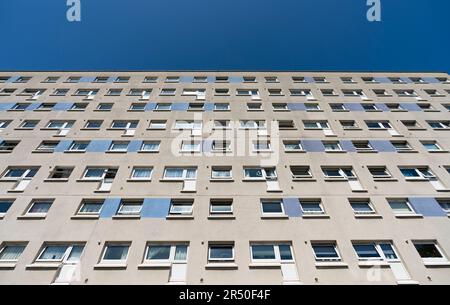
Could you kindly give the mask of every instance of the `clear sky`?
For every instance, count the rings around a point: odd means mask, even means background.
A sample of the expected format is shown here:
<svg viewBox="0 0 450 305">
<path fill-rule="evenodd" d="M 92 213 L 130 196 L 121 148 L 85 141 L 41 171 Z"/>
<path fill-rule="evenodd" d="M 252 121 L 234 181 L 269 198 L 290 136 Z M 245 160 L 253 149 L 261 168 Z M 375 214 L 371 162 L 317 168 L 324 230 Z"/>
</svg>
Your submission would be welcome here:
<svg viewBox="0 0 450 305">
<path fill-rule="evenodd" d="M 69 23 L 66 18 L 66 0 L 0 0 L 0 70 L 293 70 L 432 71 L 450 72 L 450 0 L 382 0 L 382 22 L 369 23 L 366 18 L 366 0 L 81 0 L 81 22 Z"/>
</svg>

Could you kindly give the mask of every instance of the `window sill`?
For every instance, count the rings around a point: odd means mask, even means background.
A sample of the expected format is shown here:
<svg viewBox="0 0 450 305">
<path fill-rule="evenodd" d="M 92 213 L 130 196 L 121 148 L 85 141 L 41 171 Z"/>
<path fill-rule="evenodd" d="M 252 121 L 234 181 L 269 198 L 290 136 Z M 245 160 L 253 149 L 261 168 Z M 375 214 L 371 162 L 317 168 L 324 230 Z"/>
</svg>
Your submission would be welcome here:
<svg viewBox="0 0 450 305">
<path fill-rule="evenodd" d="M 107 154 L 125 154 L 128 152 L 126 151 L 120 151 L 108 150 L 104 152 Z"/>
<path fill-rule="evenodd" d="M 128 179 L 125 181 L 130 182 L 139 182 L 137 183 L 142 182 L 151 182 L 151 179 Z"/>
<path fill-rule="evenodd" d="M 194 219 L 194 216 L 192 215 L 168 215 L 167 217 L 166 215 L 166 220 L 190 220 Z"/>
<path fill-rule="evenodd" d="M 148 150 L 150 151 L 139 150 L 139 151 L 136 152 L 138 153 L 142 153 L 147 154 L 145 153 L 150 153 L 154 154 L 159 153 L 159 150 L 152 151 Z"/>
<path fill-rule="evenodd" d="M 325 150 L 325 153 L 329 153 L 333 154 L 338 153 L 347 153 L 347 151 L 341 150 L 331 150 L 329 151 Z"/>
<path fill-rule="evenodd" d="M 395 178 L 394 178 L 374 178 L 374 181 L 377 182 L 394 182 L 399 180 Z"/>
<path fill-rule="evenodd" d="M 125 269 L 127 268 L 127 264 L 126 263 L 120 264 L 114 264 L 104 263 L 101 263 L 94 265 L 94 269 Z"/>
<path fill-rule="evenodd" d="M 433 268 L 446 267 L 450 267 L 450 261 L 444 261 L 440 262 L 424 262 L 424 266 L 428 268 Z"/>
<path fill-rule="evenodd" d="M 87 151 L 83 150 L 65 150 L 64 153 L 77 154 L 85 153 Z"/>
<path fill-rule="evenodd" d="M 269 263 L 250 263 L 249 266 L 250 269 L 254 268 L 255 269 L 277 269 L 281 268 L 281 263 L 277 263 L 275 262 L 271 263 L 267 262 Z"/>
<path fill-rule="evenodd" d="M 378 153 L 378 151 L 376 150 L 358 150 L 357 148 L 356 152 L 359 153 Z"/>
<path fill-rule="evenodd" d="M 86 131 L 97 131 L 101 129 L 99 128 L 82 128 L 79 130 Z"/>
<path fill-rule="evenodd" d="M 7 151 L 9 150 L 0 150 L 0 154 L 3 154 L 12 153 L 12 150 Z"/>
<path fill-rule="evenodd" d="M 2 270 L 15 269 L 16 265 L 16 263 L 14 262 L 9 263 L 5 262 L 1 262 L 0 265 L 0 270 Z"/>
<path fill-rule="evenodd" d="M 446 150 L 436 150 L 432 151 L 427 151 L 430 153 L 436 154 L 437 153 L 447 153 L 450 151 Z"/>
<path fill-rule="evenodd" d="M 212 179 L 214 178 L 210 179 L 210 182 L 234 182 L 234 179 Z"/>
<path fill-rule="evenodd" d="M 343 262 L 316 262 L 315 264 L 316 268 L 348 268 L 348 264 Z"/>
<path fill-rule="evenodd" d="M 416 150 L 398 150 L 397 153 L 418 153 L 418 151 Z"/>
<path fill-rule="evenodd" d="M 39 269 L 46 270 L 51 270 L 58 269 L 60 265 L 60 263 L 59 262 L 53 263 L 41 263 L 35 262 L 37 263 L 34 263 L 26 265 L 25 269 L 30 270 L 41 270 Z"/>
<path fill-rule="evenodd" d="M 416 127 L 418 128 L 407 128 L 408 131 L 425 131 L 426 129 L 427 128 L 422 128 Z"/>
<path fill-rule="evenodd" d="M 330 217 L 330 215 L 324 214 L 309 214 L 307 215 L 303 214 L 302 217 L 304 219 L 329 219 Z"/>
<path fill-rule="evenodd" d="M 18 220 L 42 220 L 46 218 L 46 215 L 22 215 L 17 217 Z"/>
<path fill-rule="evenodd" d="M 316 182 L 317 180 L 313 178 L 293 178 L 292 181 L 299 182 Z"/>
<path fill-rule="evenodd" d="M 383 217 L 379 214 L 358 214 L 354 216 L 356 217 L 354 218 L 359 219 L 380 219 Z"/>
<path fill-rule="evenodd" d="M 54 153 L 54 151 L 52 150 L 35 150 L 31 151 L 31 153 Z"/>
<path fill-rule="evenodd" d="M 401 280 L 396 282 L 398 283 L 396 284 L 401 285 L 417 285 L 421 284 L 417 281 L 411 280 Z"/>
<path fill-rule="evenodd" d="M 396 214 L 395 217 L 398 218 L 423 218 L 423 215 L 421 214 Z"/>
<path fill-rule="evenodd" d="M 98 219 L 101 217 L 98 215 L 74 215 L 70 218 L 73 220 L 91 220 Z"/>
<path fill-rule="evenodd" d="M 358 264 L 359 267 L 364 268 L 370 268 L 375 266 L 382 267 L 390 267 L 390 264 L 384 261 L 380 261 L 374 260 L 376 261 L 360 261 Z"/>
<path fill-rule="evenodd" d="M 209 263 L 205 265 L 205 269 L 238 269 L 238 265 L 234 263 Z"/>
<path fill-rule="evenodd" d="M 133 219 L 139 219 L 141 218 L 140 214 L 138 215 L 114 215 L 113 214 L 112 219 L 122 220 Z"/>
<path fill-rule="evenodd" d="M 234 220 L 237 218 L 233 215 L 209 215 L 208 218 L 210 220 Z"/>
<path fill-rule="evenodd" d="M 306 153 L 306 151 L 304 150 L 284 150 L 286 154 L 287 153 Z"/>
<path fill-rule="evenodd" d="M 140 269 L 170 269 L 172 265 L 171 263 L 141 263 L 143 264 L 139 264 L 137 268 Z"/>
<path fill-rule="evenodd" d="M 69 180 L 68 178 L 58 179 L 54 179 L 50 178 L 48 179 L 44 179 L 44 182 L 68 182 Z"/>
<path fill-rule="evenodd" d="M 289 219 L 289 216 L 287 215 L 263 215 L 262 214 L 261 219 Z"/>
</svg>

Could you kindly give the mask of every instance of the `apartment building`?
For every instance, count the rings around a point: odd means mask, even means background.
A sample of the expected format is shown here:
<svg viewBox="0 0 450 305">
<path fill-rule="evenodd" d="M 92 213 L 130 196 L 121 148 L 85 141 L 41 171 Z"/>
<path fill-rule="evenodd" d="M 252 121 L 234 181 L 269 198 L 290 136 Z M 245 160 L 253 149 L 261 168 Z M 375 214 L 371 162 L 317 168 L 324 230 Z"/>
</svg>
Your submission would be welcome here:
<svg viewBox="0 0 450 305">
<path fill-rule="evenodd" d="M 442 73 L 215 72 L 0 72 L 0 284 L 426 284 L 450 284 L 450 75 Z"/>
</svg>

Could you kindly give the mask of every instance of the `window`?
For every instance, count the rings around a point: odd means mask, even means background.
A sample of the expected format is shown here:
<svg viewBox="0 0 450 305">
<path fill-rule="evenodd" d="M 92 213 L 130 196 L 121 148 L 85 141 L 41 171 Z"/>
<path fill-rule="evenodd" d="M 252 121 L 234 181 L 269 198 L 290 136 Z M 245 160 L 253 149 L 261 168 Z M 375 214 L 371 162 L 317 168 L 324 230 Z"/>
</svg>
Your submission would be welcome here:
<svg viewBox="0 0 450 305">
<path fill-rule="evenodd" d="M 353 79 L 352 77 L 341 77 L 341 81 L 346 84 L 351 83 L 356 83 Z"/>
<path fill-rule="evenodd" d="M 331 261 L 341 261 L 341 259 L 335 243 L 312 243 L 312 247 L 315 257 L 316 261 L 320 262 Z"/>
<path fill-rule="evenodd" d="M 378 97 L 382 97 L 391 96 L 391 94 L 390 94 L 384 89 L 373 89 L 373 91 Z"/>
<path fill-rule="evenodd" d="M 349 97 L 354 96 L 365 97 L 365 95 L 363 91 L 359 89 L 354 90 L 348 89 L 347 89 L 342 90 L 342 91 L 344 95 L 345 96 Z"/>
<path fill-rule="evenodd" d="M 303 151 L 302 144 L 301 146 L 301 141 L 295 140 L 284 140 L 283 142 L 284 148 L 286 152 L 294 152 Z"/>
<path fill-rule="evenodd" d="M 140 151 L 145 152 L 155 152 L 159 151 L 160 143 L 160 141 L 144 141 L 142 144 Z"/>
<path fill-rule="evenodd" d="M 450 198 L 436 198 L 436 200 L 444 211 L 447 213 L 450 213 Z M 0 208 L 1 209 L 1 206 Z M 0 212 L 1 214 L 1 211 Z"/>
<path fill-rule="evenodd" d="M 216 76 L 215 78 L 215 82 L 224 83 L 229 81 L 229 77 L 227 76 Z"/>
<path fill-rule="evenodd" d="M 316 83 L 327 83 L 327 81 L 325 77 L 313 77 L 313 81 Z"/>
<path fill-rule="evenodd" d="M 424 89 L 425 92 L 432 97 L 441 97 L 446 96 L 438 91 L 439 90 L 434 89 Z"/>
<path fill-rule="evenodd" d="M 87 167 L 83 175 L 82 179 L 85 180 L 89 180 L 96 181 L 101 180 L 106 178 L 113 179 L 115 176 L 117 172 L 117 168 L 109 168 L 91 167 Z"/>
<path fill-rule="evenodd" d="M 232 168 L 230 167 L 226 167 L 214 166 L 212 167 L 211 178 L 214 179 L 227 180 L 232 179 Z"/>
<path fill-rule="evenodd" d="M 114 152 L 127 152 L 128 147 L 129 143 L 129 141 L 112 141 L 112 142 L 109 148 L 109 151 Z"/>
<path fill-rule="evenodd" d="M 292 79 L 293 82 L 296 83 L 305 83 L 307 82 L 305 78 L 306 77 L 298 76 L 293 76 Z"/>
<path fill-rule="evenodd" d="M 321 109 L 319 105 L 320 104 L 314 103 L 305 103 L 304 106 L 305 104 L 306 111 L 321 111 Z"/>
<path fill-rule="evenodd" d="M 372 111 L 379 111 L 378 107 L 375 104 L 371 103 L 370 104 L 364 103 L 365 104 L 361 104 L 361 105 L 365 111 L 369 112 Z"/>
<path fill-rule="evenodd" d="M 400 170 L 404 176 L 406 180 L 418 180 L 425 179 L 427 180 L 431 178 L 435 178 L 435 176 L 431 170 L 427 167 L 418 167 L 414 168 L 404 167 L 400 167 Z"/>
<path fill-rule="evenodd" d="M 32 104 L 28 103 L 16 103 L 11 109 L 11 110 L 18 111 L 24 111 Z"/>
<path fill-rule="evenodd" d="M 88 120 L 84 127 L 86 129 L 99 129 L 101 126 L 103 122 L 104 121 L 98 120 Z"/>
<path fill-rule="evenodd" d="M 134 167 L 131 174 L 131 179 L 134 180 L 150 180 L 152 175 L 153 169 L 152 167 Z"/>
<path fill-rule="evenodd" d="M 188 244 L 167 244 L 155 243 L 153 244 L 151 243 L 147 245 L 145 256 L 145 262 L 149 263 L 164 262 L 187 262 Z"/>
<path fill-rule="evenodd" d="M 46 126 L 47 129 L 67 129 L 72 127 L 74 122 L 75 121 L 66 121 L 54 120 L 50 120 Z"/>
<path fill-rule="evenodd" d="M 257 263 L 260 262 L 293 262 L 293 254 L 292 248 L 290 243 L 251 243 L 250 250 L 251 248 L 251 255 L 252 261 Z"/>
<path fill-rule="evenodd" d="M 144 103 L 132 103 L 129 110 L 134 111 L 144 111 L 146 107 L 146 104 Z"/>
<path fill-rule="evenodd" d="M 98 76 L 100 77 L 96 77 L 93 81 L 95 83 L 106 83 L 108 81 L 109 77 L 107 76 Z"/>
<path fill-rule="evenodd" d="M 70 108 L 69 110 L 72 111 L 83 111 L 87 108 L 88 104 L 86 103 L 74 103 Z"/>
<path fill-rule="evenodd" d="M 130 79 L 130 77 L 126 76 L 119 76 L 113 81 L 116 83 L 128 83 L 128 82 Z"/>
<path fill-rule="evenodd" d="M 337 141 L 322 141 L 322 143 L 324 147 L 326 152 L 330 152 L 343 151 L 343 150 L 339 142 Z"/>
<path fill-rule="evenodd" d="M 31 80 L 32 77 L 29 77 L 21 76 L 17 78 L 14 82 L 15 83 L 26 83 L 30 80 Z"/>
<path fill-rule="evenodd" d="M 324 215 L 325 213 L 321 200 L 322 199 L 316 199 L 302 198 L 300 199 L 299 199 L 302 212 L 305 215 Z"/>
<path fill-rule="evenodd" d="M 71 76 L 67 78 L 66 82 L 69 83 L 78 83 L 81 79 L 81 77 L 75 76 Z"/>
<path fill-rule="evenodd" d="M 450 129 L 450 121 L 428 121 L 429 126 L 436 130 L 445 129 Z"/>
<path fill-rule="evenodd" d="M 2 179 L 10 180 L 14 180 L 29 179 L 34 177 L 37 172 L 39 168 L 37 167 L 32 167 L 28 168 L 24 167 L 8 167 L 6 171 L 4 173 L 2 177 Z"/>
<path fill-rule="evenodd" d="M 442 251 L 435 241 L 425 241 L 421 242 L 413 242 L 416 249 L 422 259 L 424 263 L 441 262 L 447 262 L 447 259 Z"/>
<path fill-rule="evenodd" d="M 127 259 L 130 244 L 108 243 L 105 246 L 102 257 L 101 258 L 101 262 L 99 263 L 111 263 L 116 264 L 125 263 Z"/>
<path fill-rule="evenodd" d="M 73 141 L 68 150 L 74 152 L 74 151 L 79 152 L 85 152 L 90 142 L 88 141 Z"/>
<path fill-rule="evenodd" d="M 117 212 L 117 215 L 140 215 L 140 212 L 142 208 L 143 202 L 143 200 L 121 200 L 121 202 L 119 208 Z"/>
<path fill-rule="evenodd" d="M 397 152 L 404 152 L 413 151 L 413 149 L 407 141 L 391 141 L 392 146 L 393 145 Z"/>
<path fill-rule="evenodd" d="M 280 130 L 290 130 L 295 129 L 295 124 L 293 120 L 278 120 L 278 126 Z"/>
<path fill-rule="evenodd" d="M 138 96 L 142 99 L 148 99 L 152 91 L 152 89 L 130 89 L 129 93 L 127 94 L 130 96 Z"/>
<path fill-rule="evenodd" d="M 84 244 L 57 244 L 49 243 L 44 245 L 41 251 L 36 260 L 37 263 L 46 262 L 52 262 L 73 261 L 79 261 L 79 260 L 84 249 Z"/>
<path fill-rule="evenodd" d="M 113 104 L 111 103 L 99 103 L 96 109 L 98 111 L 111 111 L 111 110 L 113 106 Z"/>
<path fill-rule="evenodd" d="M 0 199 L 0 217 L 3 217 L 7 212 L 14 202 L 14 200 L 12 199 Z"/>
<path fill-rule="evenodd" d="M 16 146 L 21 142 L 19 141 L 1 141 L 0 139 L 0 151 L 7 152 L 12 152 Z"/>
<path fill-rule="evenodd" d="M 0 83 L 6 83 L 11 77 L 12 76 L 0 76 Z"/>
<path fill-rule="evenodd" d="M 185 140 L 187 141 L 182 141 L 181 146 L 181 152 L 200 152 L 201 150 L 201 142 L 199 141 Z"/>
<path fill-rule="evenodd" d="M 4 243 L 0 249 L 0 265 L 1 263 L 10 262 L 16 262 L 19 258 L 24 250 L 26 246 L 26 244 L 14 243 Z"/>
<path fill-rule="evenodd" d="M 53 152 L 56 147 L 59 143 L 59 141 L 42 141 L 38 147 L 37 146 L 36 151 L 41 152 Z"/>
<path fill-rule="evenodd" d="M 160 92 L 160 96 L 174 96 L 176 92 L 176 89 L 174 88 L 162 88 Z"/>
<path fill-rule="evenodd" d="M 359 127 L 354 120 L 341 120 L 340 123 L 344 130 L 347 130 L 358 129 Z"/>
<path fill-rule="evenodd" d="M 211 199 L 210 202 L 210 215 L 232 215 L 233 213 L 233 205 L 232 207 L 233 200 L 231 199 Z"/>
<path fill-rule="evenodd" d="M 163 179 L 172 180 L 196 179 L 197 168 L 184 168 L 170 167 L 166 167 L 164 173 Z"/>
<path fill-rule="evenodd" d="M 263 110 L 262 105 L 262 103 L 247 103 L 247 110 L 250 111 L 261 111 Z"/>
<path fill-rule="evenodd" d="M 249 83 L 253 83 L 256 82 L 256 77 L 252 76 L 243 76 L 243 82 Z"/>
<path fill-rule="evenodd" d="M 265 129 L 265 121 L 244 120 L 243 120 L 241 120 L 240 123 L 240 128 L 247 129 Z"/>
<path fill-rule="evenodd" d="M 270 152 L 271 150 L 271 146 L 270 141 L 264 140 L 260 140 L 256 141 L 253 141 L 252 143 L 253 151 L 256 152 Z"/>
<path fill-rule="evenodd" d="M 81 204 L 78 210 L 77 215 L 99 215 L 104 203 L 104 200 L 94 199 L 83 199 Z"/>
<path fill-rule="evenodd" d="M 313 98 L 311 91 L 312 90 L 306 89 L 289 89 L 291 97 L 292 96 L 302 96 L 306 97 Z"/>
<path fill-rule="evenodd" d="M 193 211 L 193 200 L 188 199 L 184 200 L 179 199 L 181 200 L 176 199 L 178 200 L 171 200 L 170 210 L 169 211 L 169 215 L 192 215 Z"/>
<path fill-rule="evenodd" d="M 293 179 L 312 179 L 313 177 L 309 166 L 290 166 L 290 169 L 292 176 Z"/>
<path fill-rule="evenodd" d="M 211 262 L 233 262 L 234 260 L 234 244 L 223 244 L 209 243 L 208 250 L 208 261 Z"/>
<path fill-rule="evenodd" d="M 75 92 L 75 96 L 85 96 L 85 99 L 93 99 L 97 93 L 98 93 L 99 89 L 79 89 Z"/>
<path fill-rule="evenodd" d="M 280 96 L 284 95 L 281 89 L 268 89 L 268 92 L 270 96 Z"/>
<path fill-rule="evenodd" d="M 390 121 L 366 121 L 366 123 L 369 129 L 392 129 L 392 125 L 388 122 Z"/>
<path fill-rule="evenodd" d="M 188 111 L 203 111 L 204 109 L 204 103 L 189 103 L 188 106 Z"/>
<path fill-rule="evenodd" d="M 4 88 L 0 89 L 0 95 L 4 95 L 7 96 L 12 94 L 17 90 L 14 88 Z"/>
<path fill-rule="evenodd" d="M 195 83 L 206 83 L 207 81 L 207 76 L 194 76 L 193 81 Z"/>
<path fill-rule="evenodd" d="M 421 127 L 419 123 L 415 120 L 403 120 L 401 121 L 406 128 L 409 129 L 413 130 L 414 129 L 420 129 Z"/>
<path fill-rule="evenodd" d="M 353 247 L 360 261 L 377 260 L 390 261 L 394 260 L 398 260 L 398 257 L 394 249 L 393 245 L 389 242 L 382 242 L 378 243 L 353 243 Z"/>
<path fill-rule="evenodd" d="M 154 110 L 157 111 L 171 111 L 172 105 L 171 103 L 157 103 Z"/>
<path fill-rule="evenodd" d="M 427 151 L 432 152 L 436 152 L 443 151 L 442 147 L 435 141 L 421 141 L 422 144 Z"/>
<path fill-rule="evenodd" d="M 108 96 L 120 96 L 122 92 L 122 89 L 118 88 L 113 88 L 115 89 L 108 89 L 107 93 L 105 94 Z"/>
<path fill-rule="evenodd" d="M 214 111 L 228 111 L 230 110 L 230 106 L 229 103 L 214 103 Z"/>
<path fill-rule="evenodd" d="M 351 167 L 337 168 L 333 168 L 323 167 L 322 170 L 326 179 L 343 179 L 354 178 L 355 176 Z"/>
<path fill-rule="evenodd" d="M 128 129 L 136 129 L 138 124 L 138 121 L 126 121 L 116 120 L 112 122 L 111 127 L 113 129 L 121 129 L 119 130 Z"/>
<path fill-rule="evenodd" d="M 157 76 L 147 76 L 145 77 L 143 82 L 146 83 L 156 83 L 158 78 Z"/>
<path fill-rule="evenodd" d="M 388 199 L 388 202 L 395 215 L 399 216 L 406 215 L 415 215 L 416 213 L 409 203 L 408 199 L 404 198 L 398 198 L 396 199 Z"/>
<path fill-rule="evenodd" d="M 305 129 L 328 129 L 330 128 L 328 122 L 326 121 L 303 121 L 303 122 Z"/>
<path fill-rule="evenodd" d="M 277 175 L 274 167 L 261 168 L 255 167 L 256 168 L 251 167 L 253 168 L 248 167 L 250 168 L 244 168 L 244 175 L 245 179 L 258 180 L 275 180 L 277 179 Z"/>
<path fill-rule="evenodd" d="M 259 99 L 259 91 L 256 89 L 237 89 L 236 94 L 238 96 L 251 96 L 257 99 Z"/>
<path fill-rule="evenodd" d="M 151 120 L 149 125 L 149 129 L 155 129 L 162 130 L 166 129 L 166 120 Z"/>
<path fill-rule="evenodd" d="M 279 81 L 277 77 L 275 76 L 267 76 L 265 77 L 264 78 L 266 83 L 278 83 Z"/>
<path fill-rule="evenodd" d="M 25 214 L 27 215 L 44 216 L 46 215 L 50 208 L 53 203 L 53 199 L 33 199 Z"/>
<path fill-rule="evenodd" d="M 180 77 L 178 76 L 167 76 L 165 80 L 166 83 L 178 83 L 180 79 Z"/>
<path fill-rule="evenodd" d="M 272 107 L 274 111 L 289 111 L 288 104 L 286 103 L 272 103 Z"/>
<path fill-rule="evenodd" d="M 74 168 L 72 167 L 66 167 L 56 166 L 50 173 L 49 177 L 48 178 L 50 179 L 67 180 L 70 176 Z"/>
<path fill-rule="evenodd" d="M 229 94 L 229 89 L 227 88 L 216 88 L 215 91 L 215 95 L 220 96 L 228 96 Z"/>
<path fill-rule="evenodd" d="M 422 109 L 422 110 L 426 112 L 426 111 L 430 112 L 431 111 L 437 111 L 437 112 L 439 111 L 435 109 L 431 104 L 427 103 L 418 103 L 417 106 Z"/>
<path fill-rule="evenodd" d="M 352 143 L 355 148 L 357 152 L 364 152 L 371 151 L 375 151 L 370 142 L 368 141 L 352 141 Z"/>
<path fill-rule="evenodd" d="M 362 80 L 366 83 L 378 83 L 378 81 L 373 77 L 362 77 Z"/>
<path fill-rule="evenodd" d="M 214 125 L 213 129 L 226 129 L 230 127 L 230 121 L 228 120 L 214 120 Z"/>
<path fill-rule="evenodd" d="M 67 94 L 69 91 L 69 89 L 58 88 L 53 91 L 52 95 L 57 96 L 63 96 L 67 95 Z"/>
<path fill-rule="evenodd" d="M 421 84 L 426 83 L 422 78 L 418 77 L 410 77 L 409 79 L 413 82 L 417 84 Z"/>
<path fill-rule="evenodd" d="M 400 90 L 394 90 L 395 93 L 400 97 L 417 97 L 417 95 L 415 91 L 413 90 L 406 90 L 402 89 Z"/>
<path fill-rule="evenodd" d="M 335 91 L 332 89 L 322 89 L 320 90 L 323 96 L 335 96 L 337 95 Z"/>
<path fill-rule="evenodd" d="M 278 199 L 276 200 L 261 200 L 261 207 L 263 216 L 283 216 L 285 215 L 282 201 Z"/>
<path fill-rule="evenodd" d="M 369 199 L 362 198 L 362 199 L 356 198 L 349 199 L 349 201 L 355 215 L 367 215 L 374 214 L 376 213 L 374 209 L 372 204 Z"/>
<path fill-rule="evenodd" d="M 213 140 L 212 143 L 212 149 L 213 151 L 222 152 L 227 152 L 231 151 L 231 141 L 225 140 Z"/>
<path fill-rule="evenodd" d="M 0 120 L 0 132 L 2 128 L 3 129 L 4 129 L 8 127 L 11 121 L 5 120 Z"/>
<path fill-rule="evenodd" d="M 185 130 L 202 129 L 202 121 L 183 120 L 176 120 L 174 128 L 176 129 Z"/>
<path fill-rule="evenodd" d="M 374 179 L 391 179 L 392 177 L 391 175 L 385 166 L 368 166 L 368 169 Z"/>
</svg>

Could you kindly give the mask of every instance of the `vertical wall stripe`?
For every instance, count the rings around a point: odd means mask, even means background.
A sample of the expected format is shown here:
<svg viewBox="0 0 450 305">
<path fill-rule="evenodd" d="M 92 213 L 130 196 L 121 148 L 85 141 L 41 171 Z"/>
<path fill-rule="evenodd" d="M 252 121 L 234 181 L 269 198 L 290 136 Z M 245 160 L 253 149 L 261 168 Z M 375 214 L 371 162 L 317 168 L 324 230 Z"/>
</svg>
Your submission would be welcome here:
<svg viewBox="0 0 450 305">
<path fill-rule="evenodd" d="M 81 82 L 93 82 L 95 79 L 95 77 L 83 77 L 78 81 Z"/>
<path fill-rule="evenodd" d="M 370 143 L 372 147 L 376 150 L 380 152 L 396 152 L 396 150 L 394 146 L 392 145 L 390 141 L 382 140 L 369 140 Z"/>
<path fill-rule="evenodd" d="M 403 82 L 408 83 L 414 83 L 407 77 L 402 77 L 400 78 Z"/>
<path fill-rule="evenodd" d="M 305 103 L 287 103 L 287 106 L 289 110 L 294 111 L 305 111 L 306 109 L 305 105 L 303 104 Z"/>
<path fill-rule="evenodd" d="M 132 140 L 129 144 L 127 150 L 127 152 L 135 152 L 139 151 L 142 145 L 142 141 L 140 140 Z"/>
<path fill-rule="evenodd" d="M 66 111 L 70 109 L 73 105 L 73 103 L 56 103 L 52 110 L 57 111 Z"/>
<path fill-rule="evenodd" d="M 207 76 L 207 82 L 210 83 L 214 83 L 215 81 L 215 77 L 213 76 Z"/>
<path fill-rule="evenodd" d="M 208 140 L 203 140 L 202 143 L 202 151 L 205 152 L 211 152 L 212 150 L 212 146 L 213 140 L 210 140 L 206 139 Z"/>
<path fill-rule="evenodd" d="M 141 210 L 141 217 L 146 218 L 165 218 L 168 214 L 170 206 L 170 199 L 168 198 L 145 198 L 144 201 L 143 206 Z"/>
<path fill-rule="evenodd" d="M 10 109 L 16 104 L 14 103 L 0 103 L 0 111 L 5 111 Z"/>
<path fill-rule="evenodd" d="M 39 103 L 33 102 L 35 103 L 31 103 L 26 109 L 26 111 L 31 111 L 36 109 L 43 103 Z"/>
<path fill-rule="evenodd" d="M 374 79 L 380 83 L 390 83 L 392 82 L 388 79 L 390 78 L 384 77 L 375 77 Z"/>
<path fill-rule="evenodd" d="M 61 140 L 57 145 L 54 150 L 54 152 L 64 152 L 64 151 L 69 149 L 70 146 L 73 141 L 71 140 Z"/>
<path fill-rule="evenodd" d="M 204 106 L 205 111 L 210 112 L 214 110 L 214 103 L 205 103 Z"/>
<path fill-rule="evenodd" d="M 356 152 L 356 149 L 353 144 L 352 141 L 348 140 L 342 140 L 341 139 L 340 144 L 342 148 L 342 149 L 348 152 Z"/>
<path fill-rule="evenodd" d="M 112 77 L 112 76 L 108 78 L 107 83 L 111 83 L 115 82 L 116 78 L 117 77 Z"/>
<path fill-rule="evenodd" d="M 153 111 L 155 109 L 156 105 L 156 103 L 147 103 L 145 107 L 145 111 Z"/>
<path fill-rule="evenodd" d="M 283 200 L 282 201 L 285 213 L 287 215 L 290 217 L 301 217 L 302 215 L 302 213 L 300 205 L 298 198 L 294 198 L 290 197 L 292 198 L 283 198 Z"/>
<path fill-rule="evenodd" d="M 229 77 L 229 82 L 232 83 L 242 83 L 243 81 L 243 77 L 240 77 L 233 76 Z"/>
<path fill-rule="evenodd" d="M 422 109 L 415 103 L 401 103 L 400 106 L 405 109 L 409 111 L 422 111 Z"/>
<path fill-rule="evenodd" d="M 383 111 L 386 112 L 390 111 L 390 109 L 385 105 L 387 104 L 382 103 L 378 103 L 376 104 L 375 104 L 377 108 L 378 108 Z"/>
<path fill-rule="evenodd" d="M 188 103 L 173 103 L 172 106 L 172 110 L 175 111 L 187 111 L 188 107 Z"/>
<path fill-rule="evenodd" d="M 103 206 L 100 213 L 100 218 L 110 218 L 116 214 L 119 208 L 121 200 L 121 198 L 109 198 L 105 199 Z"/>
<path fill-rule="evenodd" d="M 435 198 L 429 197 L 412 197 L 408 198 L 410 203 L 413 207 L 416 213 L 421 214 L 426 217 L 447 217 L 447 213 L 445 212 L 444 211 L 438 203 Z"/>
<path fill-rule="evenodd" d="M 325 151 L 325 149 L 322 143 L 322 141 L 318 140 L 302 140 L 301 143 L 305 151 L 310 152 L 321 152 Z"/>
<path fill-rule="evenodd" d="M 305 81 L 308 83 L 314 83 L 314 81 L 313 77 L 305 77 Z"/>
<path fill-rule="evenodd" d="M 86 149 L 87 152 L 104 152 L 108 150 L 110 146 L 112 141 L 110 140 L 92 140 L 89 144 Z"/>
<path fill-rule="evenodd" d="M 16 81 L 17 81 L 20 76 L 13 76 L 9 78 L 5 83 L 12 83 Z"/>
<path fill-rule="evenodd" d="M 184 76 L 180 77 L 180 82 L 183 83 L 192 83 L 193 81 L 193 77 L 187 76 Z"/>
<path fill-rule="evenodd" d="M 439 83 L 441 82 L 437 79 L 433 77 L 426 77 L 428 78 L 423 78 L 423 80 L 429 83 Z"/>
</svg>

